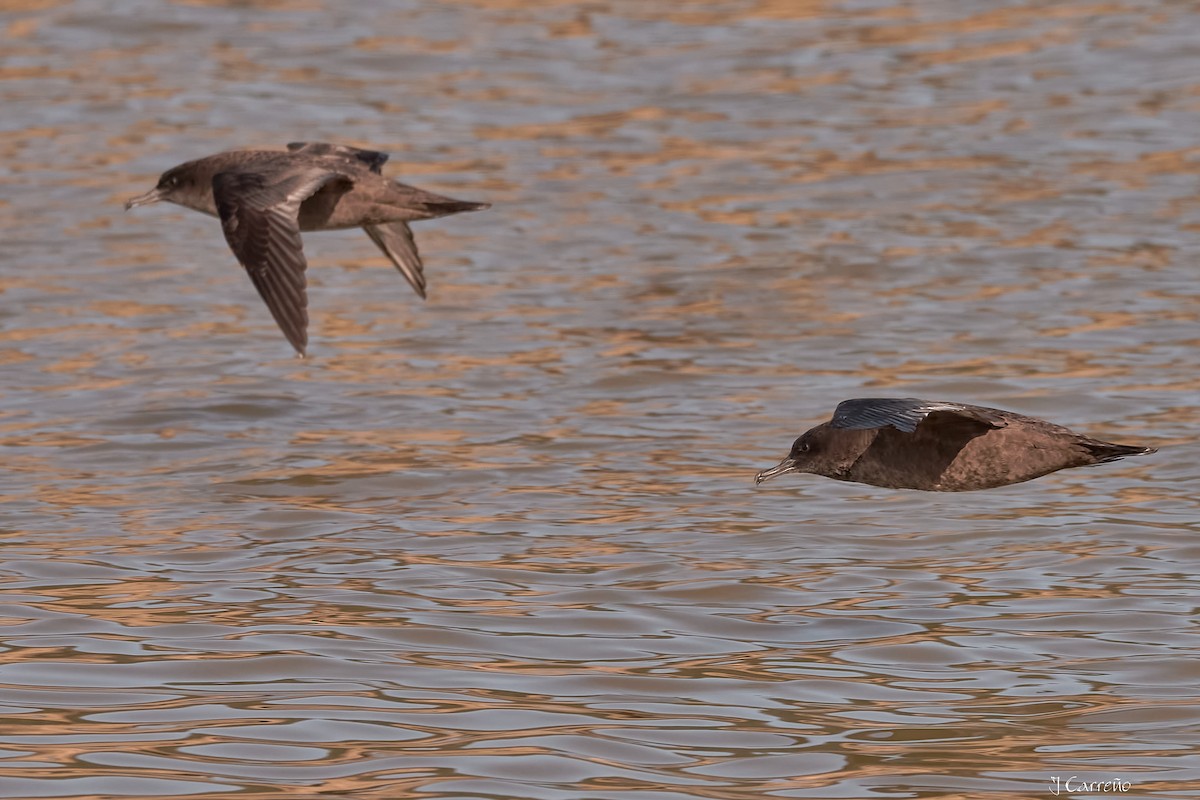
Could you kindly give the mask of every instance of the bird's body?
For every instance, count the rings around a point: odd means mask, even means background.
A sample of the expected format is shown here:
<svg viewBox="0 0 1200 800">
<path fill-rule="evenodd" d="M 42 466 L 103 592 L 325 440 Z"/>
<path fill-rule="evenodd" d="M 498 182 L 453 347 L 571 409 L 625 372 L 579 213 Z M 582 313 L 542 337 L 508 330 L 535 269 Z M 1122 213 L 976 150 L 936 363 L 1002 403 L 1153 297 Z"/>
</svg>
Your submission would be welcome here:
<svg viewBox="0 0 1200 800">
<path fill-rule="evenodd" d="M 187 162 L 165 172 L 153 190 L 126 203 L 127 208 L 165 200 L 221 219 L 226 239 L 290 343 L 303 356 L 307 342 L 306 262 L 299 233 L 361 227 L 423 298 L 426 294 L 423 267 L 408 222 L 486 208 L 488 204 L 453 200 L 384 178 L 380 169 L 389 157 L 384 153 L 325 143 L 292 143 L 286 151 L 230 151 Z"/>
<path fill-rule="evenodd" d="M 886 487 L 939 491 L 965 491 L 992 488 L 1030 480 L 1058 470 L 1107 462 L 1127 456 L 1156 452 L 1153 448 L 1114 444 L 1083 436 L 1059 425 L 1007 411 L 963 404 L 906 399 L 855 399 L 840 403 L 831 421 L 820 424 L 797 439 L 788 457 L 776 467 L 756 475 L 756 484 L 788 472 L 808 472 L 840 480 Z"/>
</svg>

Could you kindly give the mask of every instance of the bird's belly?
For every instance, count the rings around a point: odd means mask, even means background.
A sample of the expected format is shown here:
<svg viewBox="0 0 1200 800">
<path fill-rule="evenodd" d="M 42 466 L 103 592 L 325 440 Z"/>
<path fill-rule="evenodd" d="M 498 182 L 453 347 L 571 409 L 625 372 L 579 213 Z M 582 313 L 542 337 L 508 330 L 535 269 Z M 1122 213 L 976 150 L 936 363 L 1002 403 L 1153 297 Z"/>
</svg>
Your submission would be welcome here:
<svg viewBox="0 0 1200 800">
<path fill-rule="evenodd" d="M 334 230 L 342 230 L 362 227 L 364 222 L 334 217 L 327 218 L 307 219 L 300 217 L 299 222 L 299 229 L 303 232 L 323 231 Z"/>
<path fill-rule="evenodd" d="M 405 219 L 410 217 L 393 209 L 365 200 L 356 199 L 352 194 L 339 195 L 332 193 L 319 192 L 301 203 L 297 218 L 300 231 L 317 231 L 359 228 L 365 225 L 378 225 Z"/>
<path fill-rule="evenodd" d="M 297 213 L 298 228 L 303 231 L 334 230 L 355 227 L 350 221 L 348 211 L 349 204 L 342 202 L 346 194 L 330 190 L 327 186 L 306 199 L 301 203 Z"/>
</svg>

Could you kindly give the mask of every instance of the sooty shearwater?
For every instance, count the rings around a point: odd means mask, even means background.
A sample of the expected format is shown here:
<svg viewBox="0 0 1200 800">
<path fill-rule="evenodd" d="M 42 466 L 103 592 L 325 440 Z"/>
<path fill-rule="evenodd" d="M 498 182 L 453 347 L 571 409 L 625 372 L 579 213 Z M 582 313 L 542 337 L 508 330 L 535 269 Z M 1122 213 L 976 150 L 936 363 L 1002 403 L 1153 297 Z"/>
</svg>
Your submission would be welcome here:
<svg viewBox="0 0 1200 800">
<path fill-rule="evenodd" d="M 838 404 L 832 419 L 807 431 L 795 441 L 788 456 L 780 464 L 755 476 L 756 485 L 786 473 L 812 473 L 839 480 L 886 487 L 936 491 L 966 491 L 992 488 L 1027 481 L 1061 469 L 1091 465 L 1156 452 L 1155 448 L 1114 444 L 1086 437 L 1053 423 L 1007 411 L 963 404 L 912 399 L 872 399 L 850 399 Z"/>
<path fill-rule="evenodd" d="M 362 228 L 423 299 L 426 294 L 422 262 L 408 222 L 487 208 L 491 204 L 454 200 L 383 178 L 381 169 L 388 154 L 335 144 L 298 142 L 287 144 L 287 151 L 230 151 L 183 163 L 163 173 L 154 189 L 125 203 L 125 210 L 164 200 L 220 218 L 228 244 L 250 277 L 285 336 L 301 357 L 305 355 L 307 332 L 306 262 L 299 232 Z"/>
</svg>

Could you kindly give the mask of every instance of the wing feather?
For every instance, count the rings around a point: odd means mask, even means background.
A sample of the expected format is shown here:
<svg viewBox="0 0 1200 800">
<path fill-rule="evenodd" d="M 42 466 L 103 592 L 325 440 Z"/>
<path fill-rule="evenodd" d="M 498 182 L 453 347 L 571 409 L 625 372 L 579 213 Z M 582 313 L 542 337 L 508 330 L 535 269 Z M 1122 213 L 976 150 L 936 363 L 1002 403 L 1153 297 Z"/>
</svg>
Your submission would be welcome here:
<svg viewBox="0 0 1200 800">
<path fill-rule="evenodd" d="M 306 153 L 316 155 L 329 155 L 358 161 L 368 166 L 371 171 L 381 175 L 382 166 L 389 160 L 389 155 L 382 152 L 362 149 L 349 146 L 323 142 L 293 142 L 286 145 L 290 153 Z"/>
<path fill-rule="evenodd" d="M 422 261 L 410 227 L 405 221 L 383 225 L 364 225 L 363 229 L 371 239 L 388 258 L 407 280 L 416 292 L 423 300 L 426 296 L 426 281 L 423 271 Z"/>
<path fill-rule="evenodd" d="M 869 429 L 889 426 L 906 433 L 912 433 L 931 413 L 947 414 L 994 428 L 1004 427 L 1008 424 L 1002 412 L 994 409 L 955 403 L 927 401 L 914 398 L 862 398 L 844 401 L 838 405 L 831 421 L 831 427 L 847 429 Z"/>
<path fill-rule="evenodd" d="M 299 204 L 333 180 L 350 180 L 339 172 L 319 168 L 298 170 L 293 167 L 266 168 L 259 165 L 251 169 L 225 171 L 213 176 L 213 192 L 226 240 L 289 342 L 303 357 L 307 343 L 306 263 L 297 219 Z"/>
</svg>

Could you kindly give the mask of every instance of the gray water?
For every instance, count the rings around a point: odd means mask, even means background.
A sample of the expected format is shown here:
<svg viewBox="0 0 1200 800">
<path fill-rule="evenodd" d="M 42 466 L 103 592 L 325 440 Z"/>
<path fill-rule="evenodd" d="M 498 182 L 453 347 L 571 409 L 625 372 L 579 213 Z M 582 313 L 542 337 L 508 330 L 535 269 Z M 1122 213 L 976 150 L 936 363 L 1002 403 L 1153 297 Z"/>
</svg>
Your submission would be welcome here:
<svg viewBox="0 0 1200 800">
<path fill-rule="evenodd" d="M 1128 790 L 1075 792 L 1072 797 L 1196 797 L 1200 784 L 1196 611 L 1200 552 L 1197 256 L 1200 252 L 1200 15 L 1185 2 L 701 2 L 434 0 L 391 3 L 11 0 L 0 4 L 0 520 L 4 584 L 0 663 L 0 795 L 8 798 L 247 797 L 646 799 L 1053 797 L 1054 779 L 1128 781 Z M 415 225 L 431 286 L 423 304 L 359 231 L 308 235 L 311 358 L 297 361 L 225 244 L 216 220 L 168 205 L 121 211 L 171 165 L 227 148 L 278 147 L 292 140 L 331 140 L 390 151 L 389 176 L 493 209 Z M 978 494 L 923 495 L 791 475 L 755 489 L 751 479 L 844 398 L 879 394 L 975 402 L 1044 417 L 1105 439 L 1160 447 L 1160 453 Z"/>
</svg>

